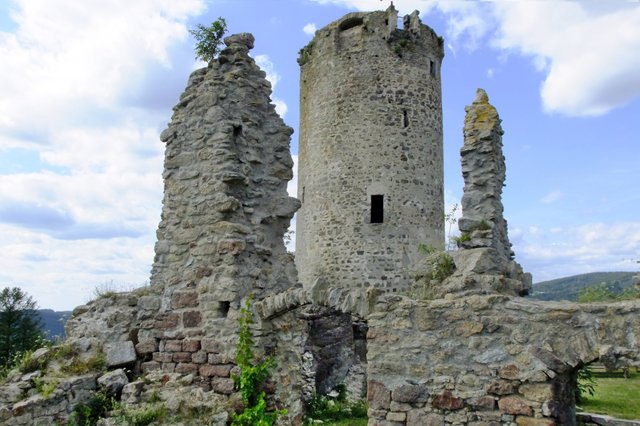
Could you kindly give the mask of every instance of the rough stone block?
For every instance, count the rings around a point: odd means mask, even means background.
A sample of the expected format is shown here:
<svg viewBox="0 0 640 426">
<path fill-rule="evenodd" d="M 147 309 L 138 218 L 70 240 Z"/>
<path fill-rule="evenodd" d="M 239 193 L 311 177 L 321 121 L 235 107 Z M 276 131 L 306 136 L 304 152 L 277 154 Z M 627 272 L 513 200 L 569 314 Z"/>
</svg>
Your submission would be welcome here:
<svg viewBox="0 0 640 426">
<path fill-rule="evenodd" d="M 175 372 L 181 374 L 194 374 L 194 375 L 198 373 L 198 365 L 191 363 L 178 363 L 175 367 L 174 373 Z"/>
<path fill-rule="evenodd" d="M 191 353 L 189 352 L 175 352 L 177 353 L 173 353 L 172 361 L 177 362 L 183 363 L 186 362 L 191 362 Z"/>
<path fill-rule="evenodd" d="M 195 291 L 176 291 L 172 296 L 171 300 L 171 304 L 172 308 L 177 309 L 189 307 L 194 307 L 198 306 L 198 293 Z"/>
<path fill-rule="evenodd" d="M 436 414 L 430 414 L 425 412 L 422 410 L 415 409 L 417 410 L 412 410 L 407 413 L 406 426 L 445 426 L 444 416 Z"/>
<path fill-rule="evenodd" d="M 386 416 L 386 420 L 396 422 L 405 422 L 407 416 L 405 412 L 388 412 Z"/>
<path fill-rule="evenodd" d="M 507 395 L 516 393 L 518 388 L 519 383 L 517 382 L 502 380 L 498 380 L 489 384 L 487 388 L 487 393 L 498 395 Z"/>
<path fill-rule="evenodd" d="M 166 352 L 178 352 L 182 351 L 182 341 L 180 340 L 166 340 L 164 343 L 163 351 Z"/>
<path fill-rule="evenodd" d="M 180 315 L 176 313 L 164 313 L 156 316 L 155 321 L 154 328 L 160 330 L 167 330 L 174 329 L 178 324 L 180 317 Z"/>
<path fill-rule="evenodd" d="M 479 397 L 469 398 L 466 402 L 471 406 L 476 409 L 485 410 L 491 410 L 495 409 L 496 403 L 496 399 L 491 396 L 485 396 Z"/>
<path fill-rule="evenodd" d="M 196 352 L 200 350 L 200 340 L 190 340 L 186 339 L 182 341 L 182 351 L 187 352 Z"/>
<path fill-rule="evenodd" d="M 161 362 L 171 362 L 173 358 L 173 353 L 167 352 L 155 352 L 157 353 L 153 353 L 152 358 L 153 361 Z"/>
<path fill-rule="evenodd" d="M 533 416 L 533 410 L 531 406 L 523 399 L 517 396 L 506 396 L 508 397 L 501 398 L 498 402 L 498 404 L 500 411 L 507 414 L 516 415 Z"/>
<path fill-rule="evenodd" d="M 135 345 L 135 349 L 138 354 L 143 355 L 149 354 L 158 351 L 158 343 L 156 339 L 144 339 L 139 341 L 139 343 Z"/>
<path fill-rule="evenodd" d="M 163 362 L 162 365 L 162 371 L 166 373 L 173 373 L 175 370 L 176 364 L 172 362 Z"/>
<path fill-rule="evenodd" d="M 199 371 L 200 375 L 207 377 L 229 377 L 231 371 L 234 366 L 229 364 L 225 365 L 214 365 L 207 364 L 199 366 Z"/>
<path fill-rule="evenodd" d="M 123 342 L 114 342 L 105 344 L 104 349 L 106 360 L 107 367 L 116 367 L 131 364 L 137 360 L 136 353 L 134 345 L 132 341 L 125 341 Z"/>
<path fill-rule="evenodd" d="M 381 409 L 384 410 L 390 409 L 391 393 L 385 386 L 385 385 L 379 382 L 372 380 L 368 382 L 367 391 L 367 399 L 370 409 L 377 410 Z"/>
<path fill-rule="evenodd" d="M 517 379 L 519 375 L 519 370 L 517 366 L 513 364 L 510 364 L 500 369 L 498 373 L 499 377 L 512 380 Z"/>
<path fill-rule="evenodd" d="M 464 403 L 462 399 L 454 396 L 450 390 L 444 390 L 442 394 L 437 396 L 432 402 L 432 407 L 445 410 L 458 410 L 464 407 Z"/>
<path fill-rule="evenodd" d="M 214 392 L 223 394 L 228 395 L 234 392 L 234 383 L 232 379 L 218 377 L 214 377 L 211 381 L 211 387 Z"/>
<path fill-rule="evenodd" d="M 523 395 L 525 399 L 539 402 L 543 402 L 548 400 L 552 400 L 554 396 L 553 388 L 551 383 L 541 383 L 539 384 L 524 384 L 519 387 L 519 393 Z"/>
<path fill-rule="evenodd" d="M 404 403 L 408 403 L 425 402 L 428 397 L 427 389 L 424 385 L 403 384 L 392 391 L 391 397 L 393 401 Z"/>
<path fill-rule="evenodd" d="M 193 363 L 199 364 L 203 364 L 207 362 L 207 353 L 203 351 L 199 351 L 192 354 L 192 358 L 191 359 Z"/>
<path fill-rule="evenodd" d="M 188 312 L 184 312 L 183 315 L 183 326 L 186 328 L 190 328 L 197 327 L 201 324 L 202 318 L 201 313 L 198 311 L 190 311 Z"/>
<path fill-rule="evenodd" d="M 122 390 L 124 386 L 129 383 L 126 373 L 122 369 L 119 369 L 108 372 L 97 379 L 98 384 L 103 388 L 108 396 L 118 396 Z"/>
</svg>

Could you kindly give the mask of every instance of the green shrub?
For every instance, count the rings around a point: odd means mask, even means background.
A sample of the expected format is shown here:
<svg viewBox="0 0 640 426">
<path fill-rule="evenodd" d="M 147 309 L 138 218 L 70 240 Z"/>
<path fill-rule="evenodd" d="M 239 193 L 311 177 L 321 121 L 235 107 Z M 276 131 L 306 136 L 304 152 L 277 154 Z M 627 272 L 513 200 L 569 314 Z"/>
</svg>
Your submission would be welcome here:
<svg viewBox="0 0 640 426">
<path fill-rule="evenodd" d="M 214 21 L 208 28 L 201 24 L 197 24 L 195 29 L 189 30 L 189 33 L 194 37 L 197 42 L 195 47 L 196 59 L 201 59 L 206 62 L 209 62 L 214 59 L 219 52 L 219 48 L 222 43 L 222 39 L 227 30 L 227 24 L 225 19 L 219 16 L 218 20 Z"/>
<path fill-rule="evenodd" d="M 94 355 L 83 360 L 79 355 L 74 355 L 70 362 L 65 363 L 62 367 L 61 370 L 65 373 L 77 375 L 93 372 L 101 372 L 106 370 L 106 360 L 104 356 L 100 351 Z"/>
<path fill-rule="evenodd" d="M 120 405 L 116 405 L 115 412 L 115 417 L 118 422 L 124 425 L 131 426 L 147 426 L 154 422 L 164 419 L 167 414 L 167 408 L 160 404 L 152 404 L 137 408 L 126 408 Z"/>
<path fill-rule="evenodd" d="M 342 384 L 337 386 L 338 396 L 334 397 L 326 395 L 314 395 L 312 399 L 306 403 L 306 413 L 305 424 L 310 425 L 319 420 L 323 422 L 330 421 L 335 421 L 347 419 L 367 418 L 367 413 L 368 409 L 366 401 L 362 400 L 354 403 L 348 403 L 347 396 L 346 387 Z"/>
<path fill-rule="evenodd" d="M 94 397 L 86 403 L 80 403 L 75 406 L 68 423 L 71 426 L 94 426 L 100 418 L 106 417 L 107 413 L 114 407 L 115 401 L 111 398 L 107 397 L 104 393 L 99 392 L 94 395 Z"/>
<path fill-rule="evenodd" d="M 287 413 L 287 409 L 268 411 L 265 399 L 265 392 L 261 391 L 261 387 L 265 382 L 271 369 L 275 367 L 275 362 L 272 357 L 267 357 L 260 361 L 255 361 L 252 347 L 254 343 L 250 327 L 253 322 L 253 316 L 251 308 L 253 298 L 251 294 L 247 299 L 245 307 L 241 308 L 239 321 L 240 325 L 239 339 L 235 359 L 240 371 L 240 375 L 233 375 L 233 379 L 237 388 L 240 391 L 245 407 L 241 413 L 232 415 L 232 426 L 272 426 L 279 416 Z"/>
<path fill-rule="evenodd" d="M 593 371 L 587 365 L 577 371 L 577 380 L 575 392 L 575 397 L 576 403 L 580 403 L 584 401 L 588 396 L 593 396 L 597 385 Z"/>
<path fill-rule="evenodd" d="M 45 380 L 44 378 L 37 377 L 33 379 L 35 386 L 36 391 L 40 394 L 46 399 L 50 397 L 57 387 L 59 383 L 59 380 L 54 378 L 49 380 Z"/>
</svg>

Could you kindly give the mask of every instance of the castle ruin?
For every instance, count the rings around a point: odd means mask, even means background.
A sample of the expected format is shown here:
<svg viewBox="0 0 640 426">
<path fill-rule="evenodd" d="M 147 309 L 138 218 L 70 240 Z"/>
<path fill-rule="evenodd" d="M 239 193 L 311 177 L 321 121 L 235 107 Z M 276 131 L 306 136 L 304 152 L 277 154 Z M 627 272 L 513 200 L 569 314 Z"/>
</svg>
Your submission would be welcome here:
<svg viewBox="0 0 640 426">
<path fill-rule="evenodd" d="M 395 29 L 396 13 L 393 7 L 384 12 L 350 14 L 320 30 L 311 44 L 301 51 L 302 107 L 299 201 L 286 195 L 286 184 L 293 174 L 289 143 L 292 130 L 281 121 L 270 101 L 270 85 L 249 54 L 254 38 L 248 33 L 225 38 L 226 48 L 206 68 L 193 72 L 161 139 L 166 144 L 163 207 L 150 286 L 132 292 L 109 295 L 77 308 L 68 323 L 65 356 L 59 348 L 45 348 L 33 354 L 36 370 L 13 373 L 0 388 L 0 422 L 7 425 L 66 424 L 74 408 L 102 392 L 133 408 L 162 404 L 169 412 L 166 424 L 226 424 L 242 404 L 233 382 L 240 310 L 250 293 L 254 295 L 256 353 L 273 355 L 278 365 L 264 389 L 271 406 L 289 409 L 279 425 L 301 425 L 304 402 L 316 392 L 327 392 L 342 381 L 369 401 L 369 426 L 432 425 L 576 425 L 575 390 L 578 368 L 602 358 L 639 367 L 640 301 L 588 304 L 531 301 L 525 298 L 532 280 L 513 259 L 500 199 L 505 176 L 500 118 L 482 89 L 466 112 L 462 158 L 465 188 L 460 229 L 466 237 L 452 257 L 454 268 L 442 281 L 427 280 L 430 297 L 413 297 L 408 293 L 411 267 L 418 267 L 417 244 L 426 243 L 442 248 L 442 144 L 440 86 L 441 39 L 420 21 L 416 12 L 404 18 L 404 29 Z M 283 236 L 296 209 L 300 210 L 296 266 L 284 247 Z M 103 356 L 108 371 L 77 368 Z M 36 383 L 46 383 L 54 388 L 45 398 Z"/>
</svg>

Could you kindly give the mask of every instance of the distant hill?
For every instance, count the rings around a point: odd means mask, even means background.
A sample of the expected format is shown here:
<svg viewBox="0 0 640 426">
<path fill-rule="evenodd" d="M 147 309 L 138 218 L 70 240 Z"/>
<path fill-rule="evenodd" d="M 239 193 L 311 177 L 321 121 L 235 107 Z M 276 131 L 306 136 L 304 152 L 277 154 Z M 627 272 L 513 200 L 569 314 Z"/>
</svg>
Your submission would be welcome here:
<svg viewBox="0 0 640 426">
<path fill-rule="evenodd" d="M 540 300 L 565 300 L 576 301 L 580 291 L 584 288 L 606 283 L 608 288 L 615 293 L 620 293 L 625 289 L 633 286 L 633 276 L 637 275 L 637 272 L 597 272 L 577 275 L 537 283 L 533 285 L 531 297 Z"/>
<path fill-rule="evenodd" d="M 41 316 L 45 331 L 46 337 L 50 339 L 56 336 L 64 337 L 64 322 L 71 315 L 71 311 L 54 311 L 50 309 L 41 309 L 37 311 Z"/>
</svg>

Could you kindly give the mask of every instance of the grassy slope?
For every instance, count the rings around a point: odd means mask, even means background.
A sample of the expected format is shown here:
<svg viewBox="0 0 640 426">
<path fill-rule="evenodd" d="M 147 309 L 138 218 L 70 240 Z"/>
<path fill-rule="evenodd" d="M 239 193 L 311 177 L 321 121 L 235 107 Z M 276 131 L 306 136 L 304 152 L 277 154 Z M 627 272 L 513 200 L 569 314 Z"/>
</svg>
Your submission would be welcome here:
<svg viewBox="0 0 640 426">
<path fill-rule="evenodd" d="M 640 373 L 631 370 L 631 377 L 628 379 L 621 378 L 621 373 L 612 373 L 614 374 L 594 372 L 595 379 L 597 384 L 594 396 L 586 398 L 584 403 L 579 404 L 579 409 L 586 412 L 601 414 L 606 414 L 617 418 L 626 419 L 640 419 Z"/>
<path fill-rule="evenodd" d="M 600 284 L 606 282 L 612 291 L 619 292 L 633 285 L 633 277 L 638 272 L 596 272 L 561 278 L 534 284 L 532 297 L 541 300 L 567 300 L 576 301 L 578 295 L 583 288 Z"/>
</svg>

